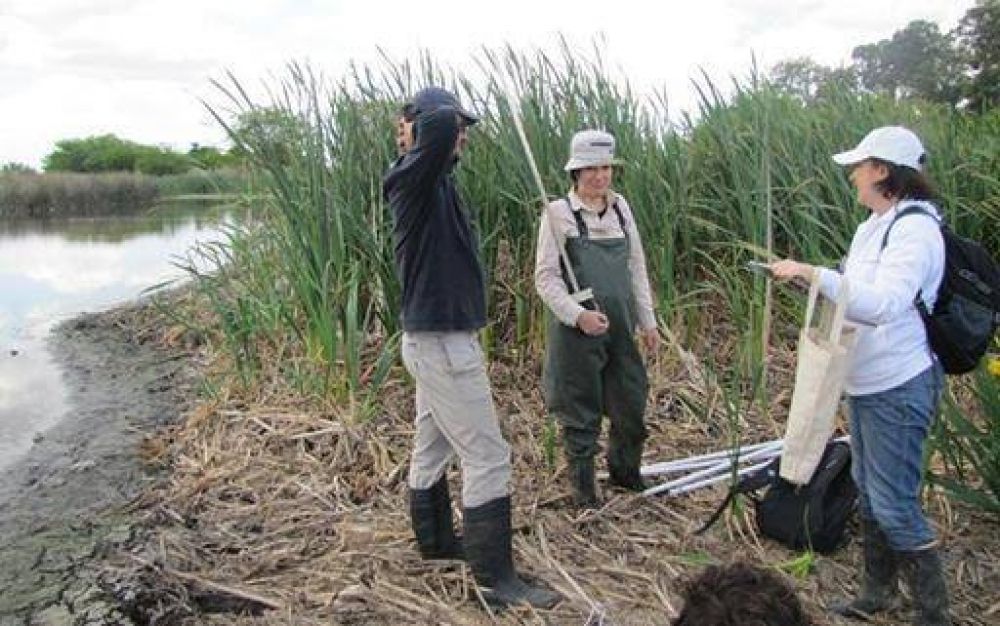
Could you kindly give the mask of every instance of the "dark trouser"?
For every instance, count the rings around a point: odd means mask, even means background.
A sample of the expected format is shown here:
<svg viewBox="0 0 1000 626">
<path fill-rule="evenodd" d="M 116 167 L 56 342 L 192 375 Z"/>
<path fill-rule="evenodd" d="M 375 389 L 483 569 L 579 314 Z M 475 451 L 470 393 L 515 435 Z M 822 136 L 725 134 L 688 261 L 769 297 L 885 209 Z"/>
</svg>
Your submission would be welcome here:
<svg viewBox="0 0 1000 626">
<path fill-rule="evenodd" d="M 641 459 L 642 447 L 647 435 L 643 419 L 648 383 L 644 364 L 632 337 L 622 329 L 597 337 L 588 337 L 578 330 L 555 323 L 551 328 L 546 374 L 547 404 L 561 425 L 565 452 L 571 462 L 581 459 L 592 459 L 599 450 L 597 441 L 600 434 L 602 414 L 608 416 L 610 425 L 607 457 L 609 470 L 613 476 L 622 476 L 638 471 Z"/>
<path fill-rule="evenodd" d="M 602 415 L 608 415 L 610 426 L 607 460 L 612 483 L 632 489 L 643 489 L 643 483 L 639 472 L 643 442 L 648 435 L 643 420 L 648 385 L 646 369 L 634 339 L 634 305 L 629 264 L 629 241 L 625 239 L 589 239 L 582 218 L 576 214 L 580 236 L 566 239 L 566 252 L 579 283 L 592 288 L 594 295 L 592 303 L 608 318 L 609 328 L 605 334 L 594 337 L 552 319 L 548 330 L 546 356 L 543 378 L 546 406 L 561 425 L 574 496 L 578 504 L 592 504 L 596 499 L 593 489 L 593 458 L 597 451 Z"/>
</svg>

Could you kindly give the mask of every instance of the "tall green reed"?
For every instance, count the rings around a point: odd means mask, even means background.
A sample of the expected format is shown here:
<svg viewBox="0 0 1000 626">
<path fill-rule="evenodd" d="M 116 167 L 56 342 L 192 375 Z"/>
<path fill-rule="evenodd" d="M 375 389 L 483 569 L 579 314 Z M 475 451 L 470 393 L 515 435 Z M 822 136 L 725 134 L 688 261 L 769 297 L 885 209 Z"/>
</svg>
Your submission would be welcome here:
<svg viewBox="0 0 1000 626">
<path fill-rule="evenodd" d="M 957 400 L 954 387 L 946 391 L 943 403 L 943 419 L 936 422 L 932 435 L 932 454 L 938 454 L 947 473 L 928 472 L 930 482 L 940 485 L 953 497 L 995 513 L 1000 513 L 1000 378 L 980 367 L 974 374 L 965 391 L 972 395 L 972 402 L 961 403 Z M 975 413 L 967 407 L 974 407 Z"/>
<path fill-rule="evenodd" d="M 355 67 L 333 82 L 306 66 L 294 64 L 259 103 L 232 75 L 218 85 L 222 102 L 209 107 L 253 161 L 261 194 L 261 234 L 246 245 L 262 247 L 241 257 L 248 275 L 261 272 L 275 279 L 245 283 L 261 302 L 280 302 L 285 334 L 295 338 L 321 389 L 352 395 L 378 387 L 366 372 L 392 361 L 392 338 L 398 334 L 399 285 L 394 274 L 390 211 L 381 196 L 381 176 L 394 158 L 394 115 L 408 94 L 431 82 L 451 88 L 483 116 L 457 169 L 460 189 L 475 218 L 488 285 L 489 323 L 483 338 L 488 350 L 531 356 L 541 350 L 545 312 L 533 289 L 532 272 L 540 202 L 509 115 L 514 106 L 521 114 L 548 193 L 558 198 L 570 187 L 563 167 L 572 133 L 588 126 L 612 131 L 627 165 L 617 174 L 614 187 L 630 201 L 643 240 L 660 318 L 693 346 L 714 333 L 733 335 L 743 377 L 754 378 L 764 358 L 764 336 L 772 324 L 764 283 L 739 269 L 747 259 L 787 255 L 818 263 L 831 263 L 843 254 L 856 224 L 865 218 L 842 171 L 831 162 L 830 155 L 853 145 L 874 126 L 900 122 L 914 127 L 931 149 L 931 173 L 939 182 L 946 210 L 960 232 L 985 238 L 997 250 L 997 149 L 1000 126 L 996 115 L 973 118 L 930 105 L 897 102 L 845 92 L 808 105 L 775 91 L 757 76 L 735 81 L 726 92 L 706 77 L 694 84 L 699 94 L 698 109 L 678 117 L 662 95 L 640 96 L 601 63 L 601 50 L 581 53 L 565 44 L 558 52 L 522 52 L 509 47 L 481 52 L 476 72 L 464 74 L 445 69 L 427 56 L 408 61 Z M 234 119 L 260 109 L 278 110 L 303 132 L 291 133 L 294 140 L 276 145 L 267 128 L 237 134 Z M 773 317 L 782 328 L 799 317 L 800 298 L 783 290 L 775 295 Z M 509 101 L 505 84 L 513 85 L 516 101 Z M 771 342 L 791 341 L 793 337 L 780 333 Z"/>
</svg>

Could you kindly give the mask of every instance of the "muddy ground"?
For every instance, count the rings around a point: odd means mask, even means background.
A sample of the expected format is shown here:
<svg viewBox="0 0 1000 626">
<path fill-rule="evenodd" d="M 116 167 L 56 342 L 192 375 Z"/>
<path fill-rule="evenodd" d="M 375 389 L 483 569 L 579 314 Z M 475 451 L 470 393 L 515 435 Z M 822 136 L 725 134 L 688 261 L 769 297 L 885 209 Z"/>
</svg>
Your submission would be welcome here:
<svg viewBox="0 0 1000 626">
<path fill-rule="evenodd" d="M 131 621 L 98 583 L 100 556 L 133 539 L 136 528 L 129 503 L 158 477 L 140 462 L 138 451 L 143 437 L 157 427 L 177 420 L 191 392 L 192 373 L 184 354 L 169 354 L 135 336 L 127 323 L 129 309 L 98 314 L 86 314 L 59 326 L 52 334 L 50 348 L 63 368 L 71 407 L 63 421 L 36 440 L 32 449 L 13 465 L 0 472 L 0 626 L 79 624 L 127 624 Z"/>
<path fill-rule="evenodd" d="M 24 458 L 0 474 L 0 626 L 177 623 L 191 624 L 484 623 L 491 619 L 470 596 L 468 571 L 420 562 L 412 546 L 402 482 L 412 423 L 404 411 L 389 411 L 364 424 L 346 425 L 339 414 L 307 411 L 294 402 L 269 406 L 235 400 L 201 412 L 170 430 L 196 398 L 197 362 L 188 348 L 159 348 L 145 338 L 154 325 L 138 307 L 76 318 L 53 332 L 52 349 L 64 368 L 72 410 Z M 742 534 L 747 525 L 731 519 L 703 537 L 689 534 L 709 514 L 722 494 L 640 502 L 620 494 L 595 518 L 582 521 L 553 504 L 566 494 L 560 477 L 541 471 L 539 435 L 528 416 L 542 414 L 536 398 L 524 396 L 536 379 L 534 371 L 508 371 L 494 362 L 493 376 L 513 446 L 519 529 L 518 566 L 546 576 L 568 599 L 546 615 L 511 612 L 498 617 L 502 623 L 582 624 L 666 624 L 677 598 L 677 580 L 701 568 L 701 558 L 740 558 L 773 565 L 796 556 L 776 544 Z M 934 494 L 927 504 L 941 536 L 956 625 L 999 624 L 997 519 Z M 651 451 L 671 459 L 704 443 L 703 421 L 684 422 L 676 398 L 694 397 L 660 375 L 651 416 Z M 818 623 L 848 624 L 825 613 L 824 603 L 856 588 L 860 551 L 855 540 L 845 549 L 817 561 L 814 572 L 794 584 Z M 411 406 L 411 390 L 400 382 L 383 391 L 385 407 Z M 170 477 L 155 473 L 142 460 L 144 451 L 164 465 L 181 458 Z M 907 612 L 899 610 L 876 623 L 905 624 Z M 582 587 L 564 584 L 571 573 Z"/>
</svg>

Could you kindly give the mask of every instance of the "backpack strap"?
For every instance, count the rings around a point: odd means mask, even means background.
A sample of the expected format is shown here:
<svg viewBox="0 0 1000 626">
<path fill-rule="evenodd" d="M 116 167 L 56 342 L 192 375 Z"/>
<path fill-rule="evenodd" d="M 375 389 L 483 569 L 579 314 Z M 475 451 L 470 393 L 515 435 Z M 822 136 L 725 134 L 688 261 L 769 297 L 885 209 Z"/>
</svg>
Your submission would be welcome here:
<svg viewBox="0 0 1000 626">
<path fill-rule="evenodd" d="M 943 221 L 933 214 L 919 205 L 915 204 L 903 205 L 901 210 L 897 212 L 883 236 L 879 251 L 879 256 L 887 245 L 889 236 L 892 229 L 898 220 L 909 215 L 920 214 L 926 215 L 938 223 L 939 228 L 944 228 Z M 913 302 L 925 324 L 930 314 L 922 297 L 922 290 L 918 290 Z"/>
<path fill-rule="evenodd" d="M 822 455 L 819 463 L 807 488 L 818 493 L 823 493 L 842 469 L 851 459 L 851 452 L 848 444 L 843 442 L 831 442 L 827 446 Z"/>
<path fill-rule="evenodd" d="M 934 219 L 940 227 L 943 221 L 919 205 L 911 204 L 903 207 L 894 217 L 883 237 L 880 247 L 880 253 L 887 246 L 889 235 L 897 221 L 906 216 L 916 214 L 922 214 Z"/>
<path fill-rule="evenodd" d="M 725 498 L 702 527 L 697 530 L 694 534 L 701 534 L 708 530 L 719 519 L 726 508 L 738 494 L 748 495 L 751 499 L 757 500 L 755 492 L 760 489 L 771 484 L 778 474 L 778 465 L 781 457 L 777 457 L 768 465 L 744 477 L 730 489 Z"/>
<path fill-rule="evenodd" d="M 723 512 L 739 492 L 737 488 L 730 489 L 725 498 L 716 509 L 711 516 L 694 534 L 698 535 L 702 534 L 712 527 L 721 516 Z"/>
</svg>

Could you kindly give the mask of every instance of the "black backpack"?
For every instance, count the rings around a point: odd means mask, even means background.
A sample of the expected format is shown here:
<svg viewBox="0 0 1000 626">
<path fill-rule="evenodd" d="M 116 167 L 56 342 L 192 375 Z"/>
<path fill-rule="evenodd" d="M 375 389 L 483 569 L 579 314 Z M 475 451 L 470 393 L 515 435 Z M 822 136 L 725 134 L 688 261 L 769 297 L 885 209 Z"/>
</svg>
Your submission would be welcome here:
<svg viewBox="0 0 1000 626">
<path fill-rule="evenodd" d="M 827 445 L 815 472 L 807 485 L 799 486 L 780 478 L 780 457 L 775 458 L 769 465 L 742 478 L 696 535 L 703 533 L 717 521 L 726 507 L 737 494 L 744 494 L 753 502 L 757 526 L 761 534 L 797 550 L 809 547 L 817 552 L 830 553 L 843 544 L 847 524 L 856 507 L 857 491 L 850 473 L 851 459 L 850 447 L 845 441 L 831 441 Z M 758 496 L 757 492 L 766 487 L 763 497 Z"/>
<path fill-rule="evenodd" d="M 945 250 L 945 265 L 943 279 L 938 291 L 933 311 L 928 311 L 919 291 L 914 302 L 924 324 L 930 345 L 947 374 L 963 374 L 974 369 L 989 348 L 1000 322 L 1000 267 L 980 243 L 954 234 L 943 222 L 939 222 Z M 937 220 L 936 216 L 919 206 L 912 205 L 902 209 L 895 217 L 883 237 L 881 249 L 885 248 L 892 228 L 898 220 L 908 215 L 923 214 Z"/>
</svg>

